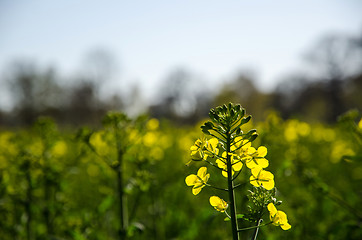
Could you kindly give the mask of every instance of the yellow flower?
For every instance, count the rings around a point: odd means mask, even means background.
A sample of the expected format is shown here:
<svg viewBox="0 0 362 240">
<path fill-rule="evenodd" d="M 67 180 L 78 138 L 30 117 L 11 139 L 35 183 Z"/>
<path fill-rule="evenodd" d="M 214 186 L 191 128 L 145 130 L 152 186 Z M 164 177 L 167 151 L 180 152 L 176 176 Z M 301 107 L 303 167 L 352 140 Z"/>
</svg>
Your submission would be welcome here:
<svg viewBox="0 0 362 240">
<path fill-rule="evenodd" d="M 190 153 L 192 160 L 199 161 L 203 159 L 202 146 L 205 144 L 199 139 L 197 140 L 196 140 L 194 145 L 190 147 Z"/>
<path fill-rule="evenodd" d="M 193 174 L 190 175 L 186 177 L 185 181 L 188 186 L 193 186 L 192 191 L 193 194 L 196 195 L 199 193 L 206 184 L 210 176 L 210 174 L 207 174 L 207 169 L 206 167 L 202 167 L 198 170 L 197 175 Z"/>
<path fill-rule="evenodd" d="M 230 149 L 231 151 L 235 151 L 239 154 L 241 155 L 242 154 L 248 152 L 248 150 L 251 146 L 251 142 L 248 140 L 243 140 L 242 137 L 236 137 L 234 140 L 234 144 L 232 145 Z"/>
<path fill-rule="evenodd" d="M 255 186 L 260 188 L 261 184 L 265 189 L 270 190 L 273 188 L 274 188 L 274 176 L 271 172 L 263 170 L 261 167 L 256 167 L 252 169 L 251 170 L 252 176 L 250 176 L 250 183 Z"/>
<path fill-rule="evenodd" d="M 243 164 L 237 155 L 233 154 L 230 154 L 230 158 L 232 166 L 232 175 L 233 175 L 235 171 L 240 171 L 242 168 Z M 222 174 L 224 177 L 228 177 L 227 174 L 227 168 L 226 159 L 227 155 L 226 152 L 223 152 L 222 157 L 225 159 L 217 159 L 216 161 L 216 165 L 217 163 L 218 167 L 222 169 Z"/>
<path fill-rule="evenodd" d="M 157 119 L 153 118 L 149 120 L 146 125 L 147 130 L 153 131 L 151 130 L 157 130 L 159 126 L 159 121 Z"/>
<path fill-rule="evenodd" d="M 249 150 L 250 158 L 249 156 L 246 162 L 246 166 L 250 169 L 252 169 L 258 166 L 262 168 L 264 168 L 268 167 L 269 163 L 267 159 L 263 158 L 267 155 L 267 148 L 263 146 L 260 146 L 257 150 L 254 148 L 253 147 L 249 148 Z"/>
<path fill-rule="evenodd" d="M 211 156 L 209 157 L 214 157 L 215 154 L 216 156 L 219 152 L 219 148 L 218 150 L 217 146 L 219 142 L 217 138 L 212 138 L 207 141 L 206 142 L 205 147 L 206 145 L 206 152 L 205 150 L 206 155 Z"/>
<path fill-rule="evenodd" d="M 278 226 L 279 226 L 284 230 L 289 230 L 291 227 L 292 226 L 288 223 L 287 216 L 283 211 L 277 210 L 273 203 L 269 203 L 267 207 L 270 213 L 270 219 L 273 223 L 273 225 Z"/>
<path fill-rule="evenodd" d="M 228 205 L 225 201 L 217 196 L 211 196 L 209 199 L 210 204 L 218 211 L 223 212 L 227 209 Z"/>
<path fill-rule="evenodd" d="M 190 147 L 190 153 L 192 160 L 197 161 L 206 160 L 208 156 L 212 158 L 219 153 L 219 148 L 218 150 L 217 146 L 219 142 L 218 139 L 214 138 L 212 138 L 208 140 L 203 139 L 203 140 L 198 139 L 193 146 Z"/>
</svg>

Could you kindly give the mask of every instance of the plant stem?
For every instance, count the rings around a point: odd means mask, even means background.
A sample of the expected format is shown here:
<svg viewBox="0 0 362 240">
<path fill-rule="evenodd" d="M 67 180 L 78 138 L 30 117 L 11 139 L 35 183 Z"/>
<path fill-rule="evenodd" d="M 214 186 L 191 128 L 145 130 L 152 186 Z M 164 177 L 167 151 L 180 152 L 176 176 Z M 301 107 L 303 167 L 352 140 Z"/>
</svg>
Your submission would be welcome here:
<svg viewBox="0 0 362 240">
<path fill-rule="evenodd" d="M 253 235 L 252 240 L 256 240 L 257 238 L 258 233 L 261 222 L 262 224 L 263 219 L 259 219 L 257 222 L 256 228 Z"/>
<path fill-rule="evenodd" d="M 127 210 L 126 197 L 124 193 L 123 182 L 123 172 L 122 161 L 123 155 L 121 151 L 119 151 L 118 162 L 119 160 L 119 165 L 117 169 L 116 168 L 117 174 L 117 183 L 118 190 L 119 204 L 120 228 L 119 234 L 121 240 L 126 239 L 127 239 L 126 230 L 127 232 L 128 224 L 128 216 Z"/>
<path fill-rule="evenodd" d="M 116 131 L 115 135 L 117 143 L 117 151 L 118 157 L 117 155 L 118 164 L 119 164 L 117 168 L 116 167 L 117 177 L 117 187 L 119 202 L 119 209 L 120 225 L 119 236 L 120 240 L 124 240 L 128 238 L 127 237 L 126 231 L 128 226 L 128 220 L 126 202 L 123 185 L 123 152 L 122 147 L 120 141 L 120 137 L 117 133 L 117 129 L 115 125 L 115 131 Z"/>
<path fill-rule="evenodd" d="M 228 128 L 227 135 L 226 151 L 227 153 L 227 164 L 228 184 L 228 189 L 230 205 L 230 213 L 232 230 L 233 240 L 239 240 L 238 230 L 238 226 L 236 214 L 236 209 L 234 191 L 233 181 L 232 170 L 231 155 L 229 155 L 230 151 L 231 141 L 231 136 L 230 131 Z"/>
<path fill-rule="evenodd" d="M 266 226 L 272 223 L 273 222 L 270 222 L 262 225 L 258 225 L 250 227 L 243 228 L 238 230 L 238 232 L 239 232 L 252 229 L 259 228 L 263 226 Z"/>
<path fill-rule="evenodd" d="M 30 171 L 30 162 L 27 158 L 26 162 L 27 160 L 26 164 L 27 168 L 25 172 L 25 176 L 28 184 L 26 194 L 25 209 L 26 215 L 27 213 L 26 230 L 27 236 L 27 240 L 30 240 L 31 238 L 31 228 L 32 214 L 31 210 L 32 198 L 32 187 Z"/>
</svg>

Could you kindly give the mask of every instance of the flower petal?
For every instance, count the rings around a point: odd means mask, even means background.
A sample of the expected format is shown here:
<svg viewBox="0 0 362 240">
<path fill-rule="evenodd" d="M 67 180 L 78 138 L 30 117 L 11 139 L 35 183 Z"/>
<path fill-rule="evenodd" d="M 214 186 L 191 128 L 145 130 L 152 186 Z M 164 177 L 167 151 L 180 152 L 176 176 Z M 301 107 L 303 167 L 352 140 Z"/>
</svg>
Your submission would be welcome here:
<svg viewBox="0 0 362 240">
<path fill-rule="evenodd" d="M 192 175 L 187 176 L 185 180 L 185 181 L 188 186 L 192 186 L 193 185 L 197 182 L 198 178 L 195 174 L 190 174 Z"/>
<path fill-rule="evenodd" d="M 228 204 L 222 199 L 217 196 L 211 196 L 209 199 L 210 204 L 214 207 L 217 211 L 224 212 L 228 206 Z"/>
<path fill-rule="evenodd" d="M 262 182 L 263 187 L 267 190 L 270 190 L 274 188 L 275 184 L 274 180 L 270 180 L 266 182 Z"/>
<path fill-rule="evenodd" d="M 273 203 L 269 203 L 267 207 L 269 211 L 271 216 L 275 216 L 277 212 L 277 210 Z"/>
<path fill-rule="evenodd" d="M 292 226 L 288 223 L 286 223 L 279 226 L 284 230 L 289 230 L 291 227 Z"/>
<path fill-rule="evenodd" d="M 202 167 L 198 170 L 197 175 L 198 176 L 202 179 L 203 179 L 206 174 L 207 170 L 207 168 L 206 167 Z"/>
<path fill-rule="evenodd" d="M 269 166 L 269 161 L 268 160 L 264 158 L 261 158 L 257 160 L 259 166 L 263 168 L 265 168 Z"/>
<path fill-rule="evenodd" d="M 243 164 L 239 159 L 239 161 L 233 164 L 233 170 L 236 171 L 240 171 L 242 168 Z"/>
<path fill-rule="evenodd" d="M 260 187 L 260 183 L 257 181 L 257 177 L 256 179 L 253 175 L 251 176 L 250 177 L 250 182 L 253 186 L 258 187 Z"/>
<path fill-rule="evenodd" d="M 195 187 L 197 188 L 193 187 L 192 192 L 195 196 L 196 195 L 202 190 L 202 187 Z"/>
<path fill-rule="evenodd" d="M 267 154 L 267 148 L 264 146 L 260 146 L 257 151 L 258 152 L 258 156 L 261 157 L 265 157 Z"/>
</svg>

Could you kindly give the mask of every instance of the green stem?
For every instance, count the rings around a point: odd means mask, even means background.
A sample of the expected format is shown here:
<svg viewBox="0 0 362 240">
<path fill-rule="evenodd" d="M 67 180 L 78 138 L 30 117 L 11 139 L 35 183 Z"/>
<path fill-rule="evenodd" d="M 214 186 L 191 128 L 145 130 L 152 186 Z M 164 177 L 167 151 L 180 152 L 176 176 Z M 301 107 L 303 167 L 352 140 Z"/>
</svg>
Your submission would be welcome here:
<svg viewBox="0 0 362 240">
<path fill-rule="evenodd" d="M 214 186 L 207 183 L 205 183 L 205 186 L 212 187 L 212 188 L 224 191 L 228 191 L 228 189 L 226 189 Z"/>
<path fill-rule="evenodd" d="M 259 219 L 257 222 L 256 228 L 253 235 L 252 240 L 256 240 L 257 238 L 258 233 L 261 222 L 262 224 L 263 219 Z"/>
<path fill-rule="evenodd" d="M 236 214 L 236 209 L 234 191 L 232 171 L 231 154 L 230 156 L 231 136 L 230 131 L 228 128 L 227 135 L 227 142 L 226 146 L 227 158 L 227 164 L 228 184 L 228 189 L 230 205 L 230 210 L 231 224 L 232 230 L 233 240 L 239 240 L 238 230 L 238 226 Z"/>
<path fill-rule="evenodd" d="M 239 229 L 238 232 L 239 232 L 252 229 L 259 228 L 270 224 L 273 222 L 270 222 L 262 225 L 258 225 L 250 227 Z"/>
<path fill-rule="evenodd" d="M 28 184 L 26 194 L 25 209 L 26 215 L 27 213 L 26 230 L 27 240 L 30 240 L 31 238 L 31 228 L 32 214 L 31 210 L 32 198 L 32 185 L 30 171 L 30 162 L 27 158 L 26 163 L 27 169 L 25 173 L 25 176 Z"/>
<path fill-rule="evenodd" d="M 121 164 L 117 169 L 117 188 L 119 201 L 119 205 L 120 227 L 119 234 L 120 240 L 126 239 L 125 215 L 124 200 L 123 181 L 123 172 L 121 166 Z"/>
<path fill-rule="evenodd" d="M 123 182 L 123 152 L 122 147 L 120 141 L 120 137 L 116 132 L 115 134 L 116 139 L 117 143 L 117 149 L 118 157 L 117 155 L 118 164 L 119 164 L 117 168 L 116 167 L 117 177 L 117 187 L 119 202 L 120 228 L 119 232 L 119 236 L 120 240 L 124 240 L 128 238 L 126 233 L 128 225 L 127 207 L 126 204 L 126 197 L 124 193 Z M 114 129 L 117 131 L 116 126 Z"/>
</svg>

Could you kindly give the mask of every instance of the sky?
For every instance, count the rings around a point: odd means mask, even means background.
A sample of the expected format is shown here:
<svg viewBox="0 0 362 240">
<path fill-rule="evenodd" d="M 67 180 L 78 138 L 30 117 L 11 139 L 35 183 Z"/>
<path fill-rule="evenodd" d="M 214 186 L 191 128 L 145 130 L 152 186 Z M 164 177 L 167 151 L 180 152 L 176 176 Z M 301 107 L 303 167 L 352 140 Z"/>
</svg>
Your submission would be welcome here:
<svg viewBox="0 0 362 240">
<path fill-rule="evenodd" d="M 175 69 L 185 69 L 207 80 L 212 87 L 232 77 L 240 71 L 247 69 L 255 72 L 258 86 L 265 91 L 273 89 L 283 75 L 301 66 L 302 57 L 324 34 L 335 33 L 356 34 L 362 31 L 362 0 L 305 0 L 301 1 L 279 0 L 230 0 L 226 1 L 214 0 L 177 0 L 163 1 L 159 0 L 105 1 L 83 0 L 74 1 L 68 0 L 57 1 L 37 0 L 0 0 L 0 73 L 3 77 L 10 64 L 16 60 L 26 59 L 35 63 L 40 67 L 53 66 L 61 75 L 70 76 L 80 71 L 88 53 L 95 49 L 103 49 L 112 54 L 118 69 L 114 74 L 109 89 L 126 89 L 135 84 L 139 85 L 146 96 L 152 97 L 163 80 Z M 0 101 L 7 101 L 4 92 Z M 0 85 L 4 83 L 0 78 Z"/>
</svg>

